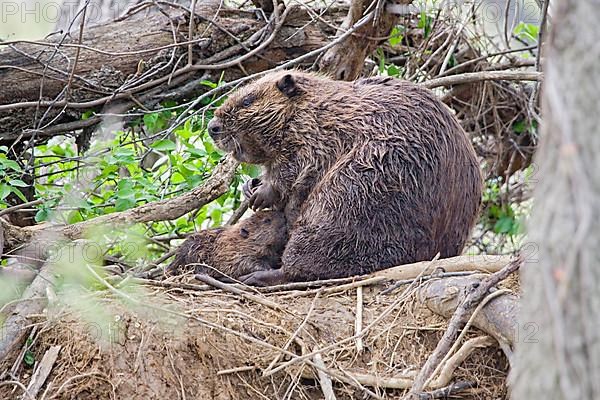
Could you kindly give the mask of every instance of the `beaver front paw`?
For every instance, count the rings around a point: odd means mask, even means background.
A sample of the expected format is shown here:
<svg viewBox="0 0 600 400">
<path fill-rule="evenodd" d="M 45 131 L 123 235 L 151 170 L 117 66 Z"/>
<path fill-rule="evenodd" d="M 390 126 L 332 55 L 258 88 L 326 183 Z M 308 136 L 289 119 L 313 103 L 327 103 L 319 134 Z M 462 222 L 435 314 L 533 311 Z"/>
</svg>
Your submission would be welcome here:
<svg viewBox="0 0 600 400">
<path fill-rule="evenodd" d="M 263 183 L 255 189 L 251 196 L 249 200 L 249 206 L 255 211 L 261 210 L 269 208 L 274 209 L 280 200 L 280 197 L 277 191 L 275 191 L 271 185 L 267 183 Z"/>
<path fill-rule="evenodd" d="M 261 178 L 253 178 L 243 183 L 242 187 L 242 191 L 246 199 L 251 199 L 253 195 L 258 188 L 258 187 L 262 185 L 262 181 Z"/>
</svg>

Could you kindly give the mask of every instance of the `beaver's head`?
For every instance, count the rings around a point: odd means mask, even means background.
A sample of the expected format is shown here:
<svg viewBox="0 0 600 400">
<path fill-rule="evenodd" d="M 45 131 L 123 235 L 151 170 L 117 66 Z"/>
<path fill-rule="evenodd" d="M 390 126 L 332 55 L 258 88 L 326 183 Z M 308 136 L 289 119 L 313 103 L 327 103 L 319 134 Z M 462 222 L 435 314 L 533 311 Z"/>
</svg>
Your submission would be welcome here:
<svg viewBox="0 0 600 400">
<path fill-rule="evenodd" d="M 242 241 L 237 240 L 238 246 L 243 246 L 247 244 L 246 242 L 254 248 L 264 248 L 265 251 L 271 251 L 282 252 L 287 240 L 287 228 L 285 216 L 283 212 L 270 210 L 264 210 L 255 212 L 254 217 L 240 221 L 238 225 L 239 228 L 237 232 Z"/>
<path fill-rule="evenodd" d="M 218 147 L 232 154 L 238 161 L 257 164 L 267 164 L 275 159 L 285 146 L 286 128 L 287 124 L 303 101 L 303 92 L 302 85 L 309 79 L 308 74 L 292 71 L 282 71 L 269 74 L 258 80 L 234 92 L 215 112 L 214 117 L 208 125 L 208 131 Z"/>
</svg>

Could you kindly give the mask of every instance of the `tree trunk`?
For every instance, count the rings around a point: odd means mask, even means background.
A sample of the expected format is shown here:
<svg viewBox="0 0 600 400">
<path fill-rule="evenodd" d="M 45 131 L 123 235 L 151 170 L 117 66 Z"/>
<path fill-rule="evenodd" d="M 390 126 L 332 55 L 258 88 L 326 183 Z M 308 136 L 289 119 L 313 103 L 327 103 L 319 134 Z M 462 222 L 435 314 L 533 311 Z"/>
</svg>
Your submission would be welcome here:
<svg viewBox="0 0 600 400">
<path fill-rule="evenodd" d="M 530 254 L 528 265 L 523 268 L 524 296 L 519 327 L 521 331 L 516 354 L 516 365 L 512 377 L 514 399 L 600 399 L 600 250 L 600 231 L 595 225 L 600 216 L 600 137 L 598 130 L 600 122 L 600 71 L 597 64 L 600 57 L 600 44 L 597 33 L 597 25 L 600 18 L 600 7 L 597 1 L 561 0 L 553 10 L 553 32 L 548 41 L 543 107 L 544 125 L 542 131 L 542 143 L 537 156 L 539 175 L 535 196 L 535 208 L 531 219 L 529 236 L 534 252 Z"/>
</svg>

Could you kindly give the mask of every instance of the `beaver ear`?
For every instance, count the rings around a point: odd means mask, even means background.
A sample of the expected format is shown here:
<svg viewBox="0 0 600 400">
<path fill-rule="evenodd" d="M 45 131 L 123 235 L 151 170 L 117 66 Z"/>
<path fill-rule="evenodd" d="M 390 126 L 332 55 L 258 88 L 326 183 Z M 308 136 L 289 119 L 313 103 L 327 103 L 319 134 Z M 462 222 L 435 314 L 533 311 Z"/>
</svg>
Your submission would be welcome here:
<svg viewBox="0 0 600 400">
<path fill-rule="evenodd" d="M 245 239 L 249 237 L 249 232 L 245 228 L 241 228 L 240 231 L 240 236 Z"/>
<path fill-rule="evenodd" d="M 285 74 L 277 83 L 277 88 L 284 94 L 288 97 L 292 97 L 299 94 L 299 89 L 294 78 L 291 74 Z"/>
</svg>

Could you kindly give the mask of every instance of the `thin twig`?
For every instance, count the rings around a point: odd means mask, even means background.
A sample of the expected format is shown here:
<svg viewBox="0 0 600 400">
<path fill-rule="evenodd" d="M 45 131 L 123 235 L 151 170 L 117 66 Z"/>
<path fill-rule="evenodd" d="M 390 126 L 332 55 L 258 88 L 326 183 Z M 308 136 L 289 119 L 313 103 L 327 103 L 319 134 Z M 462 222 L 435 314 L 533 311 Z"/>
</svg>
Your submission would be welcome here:
<svg viewBox="0 0 600 400">
<path fill-rule="evenodd" d="M 362 337 L 361 338 L 360 334 L 362 330 L 363 316 L 363 286 L 357 287 L 356 306 L 355 329 L 355 335 L 357 335 L 356 344 L 357 352 L 361 353 L 364 349 Z"/>
</svg>

